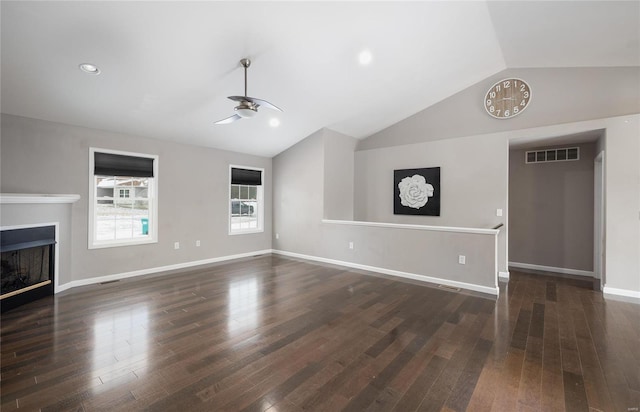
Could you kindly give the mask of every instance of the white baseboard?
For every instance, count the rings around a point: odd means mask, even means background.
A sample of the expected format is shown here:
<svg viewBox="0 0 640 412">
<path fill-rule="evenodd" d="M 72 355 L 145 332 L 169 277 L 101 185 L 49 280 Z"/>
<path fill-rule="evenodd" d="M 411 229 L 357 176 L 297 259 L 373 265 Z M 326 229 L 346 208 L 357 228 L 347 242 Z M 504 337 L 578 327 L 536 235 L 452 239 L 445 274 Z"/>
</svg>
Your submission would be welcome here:
<svg viewBox="0 0 640 412">
<path fill-rule="evenodd" d="M 500 290 L 496 287 L 494 288 L 462 282 L 433 277 L 377 267 L 348 262 L 308 255 L 278 250 L 273 250 L 273 253 L 285 256 L 315 261 L 369 271 L 394 276 L 436 284 L 440 284 L 444 285 L 498 296 Z"/>
<path fill-rule="evenodd" d="M 499 289 L 478 285 L 422 275 L 382 268 L 343 261 L 277 250 L 268 249 L 259 251 L 219 257 L 164 266 L 144 269 L 103 276 L 94 277 L 85 279 L 76 280 L 60 285 L 56 292 L 57 293 L 76 287 L 124 279 L 134 277 L 182 269 L 243 258 L 274 253 L 286 256 L 353 268 L 431 283 L 439 284 L 498 296 Z M 506 273 L 508 277 L 508 272 L 500 272 L 501 274 Z"/>
<path fill-rule="evenodd" d="M 498 272 L 498 277 L 500 281 L 508 281 L 510 278 L 510 274 L 507 270 L 506 272 Z"/>
<path fill-rule="evenodd" d="M 144 269 L 133 271 L 109 275 L 77 280 L 72 281 L 59 286 L 55 292 L 58 293 L 76 287 L 118 280 L 139 276 L 175 270 L 188 268 L 237 259 L 273 253 L 271 249 L 219 257 L 164 266 Z"/>
<path fill-rule="evenodd" d="M 621 289 L 604 286 L 603 289 L 603 295 L 619 296 L 640 300 L 640 291 L 629 290 L 625 289 Z"/>
<path fill-rule="evenodd" d="M 581 276 L 590 277 L 594 277 L 595 275 L 593 271 L 589 271 L 574 269 L 553 267 L 533 264 L 514 262 L 508 262 L 508 266 L 515 268 L 535 270 L 549 272 Z"/>
</svg>

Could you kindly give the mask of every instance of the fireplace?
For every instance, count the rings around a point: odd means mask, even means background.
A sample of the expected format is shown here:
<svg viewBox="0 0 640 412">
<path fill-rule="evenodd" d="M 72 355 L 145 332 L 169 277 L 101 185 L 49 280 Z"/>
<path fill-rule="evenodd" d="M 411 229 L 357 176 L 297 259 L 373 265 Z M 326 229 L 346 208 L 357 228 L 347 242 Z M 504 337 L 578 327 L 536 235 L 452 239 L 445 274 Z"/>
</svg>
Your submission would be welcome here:
<svg viewBox="0 0 640 412">
<path fill-rule="evenodd" d="M 3 230 L 0 234 L 0 250 L 1 260 L 0 283 L 0 310 L 4 312 L 18 306 L 46 296 L 54 295 L 56 226 L 40 226 Z"/>
</svg>

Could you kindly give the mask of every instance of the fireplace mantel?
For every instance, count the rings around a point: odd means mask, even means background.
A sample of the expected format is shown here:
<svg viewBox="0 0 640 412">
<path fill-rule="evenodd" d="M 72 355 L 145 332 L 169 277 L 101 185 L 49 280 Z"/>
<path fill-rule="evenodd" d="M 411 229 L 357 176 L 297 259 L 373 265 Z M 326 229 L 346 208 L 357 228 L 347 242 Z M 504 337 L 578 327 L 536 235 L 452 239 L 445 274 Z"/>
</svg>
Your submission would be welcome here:
<svg viewBox="0 0 640 412">
<path fill-rule="evenodd" d="M 74 194 L 31 194 L 9 193 L 0 193 L 0 204 L 33 204 L 56 203 L 74 203 L 80 199 L 80 195 Z"/>
</svg>

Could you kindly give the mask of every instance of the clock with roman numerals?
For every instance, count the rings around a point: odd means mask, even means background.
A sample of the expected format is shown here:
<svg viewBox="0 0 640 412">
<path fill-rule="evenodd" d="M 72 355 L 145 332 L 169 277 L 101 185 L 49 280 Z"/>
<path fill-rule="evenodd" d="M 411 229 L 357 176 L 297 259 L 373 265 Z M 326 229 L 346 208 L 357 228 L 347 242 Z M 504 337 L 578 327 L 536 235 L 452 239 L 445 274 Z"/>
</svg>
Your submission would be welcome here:
<svg viewBox="0 0 640 412">
<path fill-rule="evenodd" d="M 499 119 L 507 119 L 516 116 L 524 111 L 528 106 L 531 100 L 532 95 L 530 86 L 523 80 L 515 78 L 510 78 L 497 81 L 488 91 L 484 99 L 484 106 L 488 114 L 493 117 Z"/>
</svg>

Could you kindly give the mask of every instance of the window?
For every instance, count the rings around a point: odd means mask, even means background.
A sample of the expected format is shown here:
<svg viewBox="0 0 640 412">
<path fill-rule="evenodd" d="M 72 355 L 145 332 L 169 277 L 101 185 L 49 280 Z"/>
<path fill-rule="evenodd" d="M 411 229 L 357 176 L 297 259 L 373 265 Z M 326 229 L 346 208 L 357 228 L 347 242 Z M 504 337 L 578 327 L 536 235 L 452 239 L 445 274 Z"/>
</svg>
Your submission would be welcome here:
<svg viewBox="0 0 640 412">
<path fill-rule="evenodd" d="M 229 230 L 229 234 L 237 234 L 263 232 L 263 220 L 264 212 L 262 180 L 264 169 L 234 166 L 230 166 Z"/>
<path fill-rule="evenodd" d="M 153 155 L 115 151 L 111 150 L 91 148 L 89 157 L 90 175 L 89 249 L 149 243 L 157 242 L 157 179 L 158 157 Z"/>
</svg>

